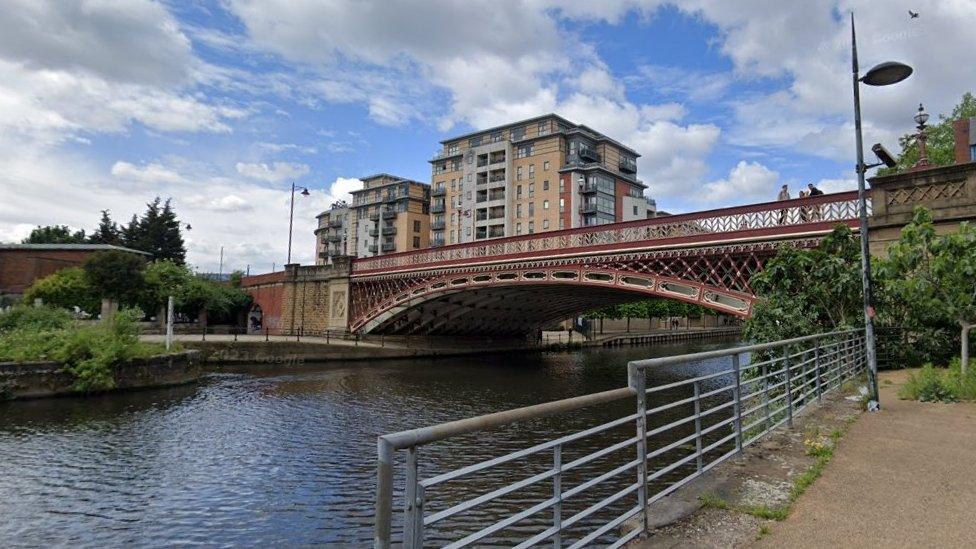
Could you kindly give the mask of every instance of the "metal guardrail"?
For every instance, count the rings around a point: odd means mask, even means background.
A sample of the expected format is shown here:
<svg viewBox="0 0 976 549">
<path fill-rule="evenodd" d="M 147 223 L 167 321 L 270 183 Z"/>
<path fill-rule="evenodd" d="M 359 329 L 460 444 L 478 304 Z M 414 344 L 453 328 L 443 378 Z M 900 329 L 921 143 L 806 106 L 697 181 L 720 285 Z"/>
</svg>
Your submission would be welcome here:
<svg viewBox="0 0 976 549">
<path fill-rule="evenodd" d="M 398 450 L 406 451 L 402 538 L 404 547 L 421 547 L 432 542 L 451 548 L 492 543 L 528 547 L 540 544 L 574 548 L 597 544 L 617 548 L 648 531 L 648 505 L 664 497 L 718 465 L 779 426 L 790 423 L 799 412 L 865 369 L 864 335 L 862 330 L 848 330 L 736 348 L 629 362 L 627 387 L 380 436 L 378 440 L 378 475 L 374 546 L 388 548 L 393 537 L 394 469 Z M 632 411 L 616 419 L 496 457 L 423 476 L 421 469 L 421 448 L 456 437 L 561 414 L 567 419 L 587 407 L 606 406 L 627 399 Z M 646 387 L 647 370 L 701 361 L 727 359 L 729 364 L 704 375 Z M 431 449 L 426 469 L 444 468 L 446 460 Z M 574 444 L 595 439 L 601 446 L 574 450 Z M 506 497 L 515 498 L 518 511 L 498 504 Z M 487 487 L 480 480 L 490 477 L 505 484 Z M 465 484 L 448 491 L 442 488 L 452 484 Z"/>
</svg>

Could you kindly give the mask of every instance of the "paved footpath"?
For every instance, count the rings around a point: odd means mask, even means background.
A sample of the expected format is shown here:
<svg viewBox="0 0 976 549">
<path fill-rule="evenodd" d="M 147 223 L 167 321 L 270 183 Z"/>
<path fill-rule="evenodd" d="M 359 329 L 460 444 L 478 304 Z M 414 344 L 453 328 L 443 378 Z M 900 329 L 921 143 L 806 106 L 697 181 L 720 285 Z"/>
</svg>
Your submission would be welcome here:
<svg viewBox="0 0 976 549">
<path fill-rule="evenodd" d="M 755 545 L 763 547 L 976 547 L 976 403 L 937 404 L 898 400 L 897 389 L 908 373 L 902 372 L 882 373 L 881 397 L 883 412 L 863 414 L 851 427 L 822 476 L 796 503 L 788 519 L 772 525 L 771 532 Z"/>
</svg>

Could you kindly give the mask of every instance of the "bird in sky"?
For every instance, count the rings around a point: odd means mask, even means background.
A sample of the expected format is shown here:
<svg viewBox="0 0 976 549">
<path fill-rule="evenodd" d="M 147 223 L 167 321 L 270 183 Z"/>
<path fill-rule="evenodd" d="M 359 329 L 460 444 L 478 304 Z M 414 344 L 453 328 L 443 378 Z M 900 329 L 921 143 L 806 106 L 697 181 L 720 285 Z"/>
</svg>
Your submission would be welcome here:
<svg viewBox="0 0 976 549">
<path fill-rule="evenodd" d="M 919 13 L 911 10 L 908 10 L 909 16 L 910 14 L 910 19 L 914 19 L 919 17 Z"/>
</svg>

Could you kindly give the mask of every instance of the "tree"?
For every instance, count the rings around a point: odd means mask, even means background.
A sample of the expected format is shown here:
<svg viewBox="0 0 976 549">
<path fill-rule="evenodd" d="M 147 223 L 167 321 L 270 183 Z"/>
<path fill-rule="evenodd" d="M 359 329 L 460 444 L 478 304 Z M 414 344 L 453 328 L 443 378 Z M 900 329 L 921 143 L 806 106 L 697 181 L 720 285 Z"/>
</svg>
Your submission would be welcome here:
<svg viewBox="0 0 976 549">
<path fill-rule="evenodd" d="M 773 341 L 861 325 L 863 320 L 860 254 L 858 240 L 847 227 L 839 226 L 814 249 L 804 250 L 786 247 L 780 249 L 775 257 L 769 260 L 762 271 L 750 281 L 760 300 L 755 304 L 752 317 L 746 322 L 746 337 L 755 341 Z"/>
<path fill-rule="evenodd" d="M 78 267 L 73 267 L 60 270 L 36 281 L 25 291 L 24 298 L 25 303 L 33 303 L 35 299 L 40 298 L 45 305 L 67 309 L 77 307 L 88 314 L 96 314 L 99 310 L 99 295 L 87 280 L 84 270 Z"/>
<path fill-rule="evenodd" d="M 84 262 L 83 266 L 88 284 L 102 297 L 110 298 L 128 304 L 136 303 L 144 287 L 142 272 L 145 266 L 145 260 L 140 256 L 133 253 L 117 250 L 111 250 L 94 253 Z"/>
<path fill-rule="evenodd" d="M 954 144 L 953 121 L 962 118 L 976 117 L 976 97 L 971 93 L 967 91 L 949 115 L 943 114 L 939 116 L 939 123 L 930 125 L 926 128 L 926 151 L 929 162 L 937 166 L 954 164 Z M 919 150 L 915 132 L 903 136 L 898 140 L 902 150 L 895 167 L 878 170 L 878 175 L 885 175 L 905 170 L 913 166 L 919 160 Z"/>
<path fill-rule="evenodd" d="M 942 317 L 949 319 L 959 327 L 961 339 L 961 362 L 962 374 L 966 373 L 969 363 L 969 332 L 976 323 L 976 228 L 967 222 L 961 223 L 957 232 L 941 235 L 936 234 L 931 214 L 923 208 L 916 208 L 911 223 L 903 227 L 899 240 L 889 248 L 888 258 L 884 263 L 883 271 L 891 292 L 908 304 L 909 308 L 930 321 Z"/>
<path fill-rule="evenodd" d="M 29 236 L 21 241 L 24 244 L 78 244 L 87 242 L 85 231 L 81 230 L 72 232 L 68 226 L 64 225 L 58 226 L 38 226 L 32 230 Z"/>
<path fill-rule="evenodd" d="M 180 230 L 179 223 L 172 209 L 170 198 L 164 203 L 157 196 L 152 202 L 147 204 L 146 212 L 137 221 L 135 217 L 123 231 L 127 245 L 136 249 L 151 253 L 156 260 L 169 260 L 181 265 L 185 262 L 185 249 Z"/>
<path fill-rule="evenodd" d="M 133 214 L 128 224 L 121 228 L 121 237 L 125 246 L 135 249 L 139 249 L 142 244 L 139 222 L 137 215 Z"/>
<path fill-rule="evenodd" d="M 121 232 L 117 224 L 111 218 L 108 210 L 102 210 L 100 223 L 96 229 L 89 238 L 89 242 L 96 244 L 103 244 L 121 246 L 123 243 Z"/>
</svg>

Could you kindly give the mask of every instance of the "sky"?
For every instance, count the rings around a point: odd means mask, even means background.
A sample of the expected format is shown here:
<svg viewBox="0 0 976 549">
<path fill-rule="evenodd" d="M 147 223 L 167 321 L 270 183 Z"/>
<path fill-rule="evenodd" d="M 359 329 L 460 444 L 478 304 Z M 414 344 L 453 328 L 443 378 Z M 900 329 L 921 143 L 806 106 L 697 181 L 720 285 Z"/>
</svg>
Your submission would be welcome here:
<svg viewBox="0 0 976 549">
<path fill-rule="evenodd" d="M 62 224 L 92 230 L 104 208 L 123 223 L 155 197 L 170 198 L 180 219 L 193 227 L 185 233 L 189 263 L 199 271 L 216 271 L 222 246 L 225 271 L 249 267 L 252 273 L 266 272 L 285 263 L 291 183 L 310 188 L 310 196 L 296 198 L 293 260 L 313 263 L 315 216 L 359 186 L 357 178 L 381 171 L 430 182 L 430 163 L 442 140 L 474 130 L 553 112 L 607 134 L 639 151 L 638 174 L 661 209 L 676 213 L 773 199 L 782 183 L 796 190 L 811 181 L 827 192 L 855 188 L 849 14 L 856 12 L 861 67 L 896 59 L 916 68 L 913 77 L 893 87 L 862 87 L 865 144 L 881 142 L 897 153 L 897 137 L 910 131 L 920 101 L 932 115 L 949 111 L 976 83 L 976 63 L 967 63 L 976 21 L 976 0 L 684 0 L 521 0 L 404 1 L 400 0 L 4 0 L 0 24 L 0 242 L 20 242 L 35 225 Z"/>
</svg>

